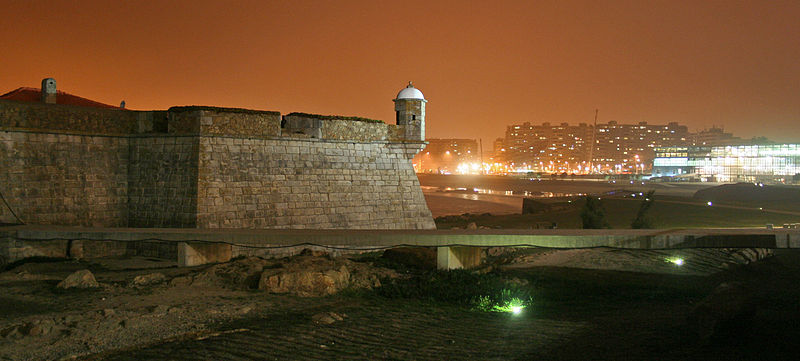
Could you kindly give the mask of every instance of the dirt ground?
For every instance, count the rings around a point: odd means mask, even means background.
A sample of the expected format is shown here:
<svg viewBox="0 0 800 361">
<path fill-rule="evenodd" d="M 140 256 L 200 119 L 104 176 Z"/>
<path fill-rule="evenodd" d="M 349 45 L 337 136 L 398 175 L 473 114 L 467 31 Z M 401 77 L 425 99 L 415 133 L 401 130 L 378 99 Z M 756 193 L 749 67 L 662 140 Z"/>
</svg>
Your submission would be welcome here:
<svg viewBox="0 0 800 361">
<path fill-rule="evenodd" d="M 705 272 L 666 271 L 655 273 L 634 269 L 636 254 L 612 255 L 600 252 L 521 255 L 517 261 L 531 263 L 503 269 L 502 274 L 527 280 L 534 295 L 534 304 L 519 315 L 479 312 L 458 306 L 419 299 L 384 298 L 368 291 L 340 293 L 322 297 L 299 297 L 237 287 L 247 280 L 237 280 L 229 273 L 209 272 L 209 267 L 177 268 L 168 262 L 149 259 L 102 260 L 87 262 L 70 261 L 23 264 L 0 274 L 0 310 L 0 360 L 72 359 L 105 360 L 199 360 L 374 359 L 397 360 L 436 359 L 461 360 L 556 359 L 632 360 L 725 359 L 795 359 L 795 345 L 800 339 L 800 290 L 795 286 L 800 276 L 800 251 L 787 250 L 750 264 L 741 262 Z M 757 307 L 754 319 L 706 339 L 696 338 L 686 318 L 698 304 L 722 282 L 738 282 L 748 286 Z M 102 287 L 88 290 L 58 289 L 56 284 L 78 269 L 91 269 Z M 603 270 L 569 267 L 616 257 L 621 270 L 614 270 L 609 260 Z M 153 283 L 132 284 L 137 275 L 164 274 Z M 652 261 L 653 255 L 644 255 L 642 264 Z M 241 270 L 252 266 L 252 262 L 235 266 Z"/>
</svg>

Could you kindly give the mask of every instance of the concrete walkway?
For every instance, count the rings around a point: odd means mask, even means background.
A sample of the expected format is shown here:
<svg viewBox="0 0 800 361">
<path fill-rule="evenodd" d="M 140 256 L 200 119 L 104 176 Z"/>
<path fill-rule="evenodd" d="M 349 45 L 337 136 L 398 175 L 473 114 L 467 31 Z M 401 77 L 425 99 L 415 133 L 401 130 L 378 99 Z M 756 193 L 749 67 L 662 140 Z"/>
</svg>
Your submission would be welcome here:
<svg viewBox="0 0 800 361">
<path fill-rule="evenodd" d="M 88 251 L 87 247 L 97 248 L 96 242 L 156 242 L 177 244 L 178 264 L 185 266 L 225 261 L 237 255 L 232 248 L 269 248 L 311 245 L 350 250 L 365 250 L 409 246 L 438 247 L 440 268 L 472 267 L 480 263 L 480 247 L 519 247 L 582 248 L 605 247 L 632 249 L 709 248 L 800 248 L 800 229 L 735 228 L 642 230 L 620 229 L 587 230 L 581 229 L 491 230 L 308 230 L 191 229 L 89 228 L 54 226 L 26 226 L 0 227 L 0 252 L 10 262 L 20 257 L 14 250 L 22 246 L 34 246 L 38 242 L 67 241 L 67 245 L 83 242 L 83 252 Z"/>
</svg>

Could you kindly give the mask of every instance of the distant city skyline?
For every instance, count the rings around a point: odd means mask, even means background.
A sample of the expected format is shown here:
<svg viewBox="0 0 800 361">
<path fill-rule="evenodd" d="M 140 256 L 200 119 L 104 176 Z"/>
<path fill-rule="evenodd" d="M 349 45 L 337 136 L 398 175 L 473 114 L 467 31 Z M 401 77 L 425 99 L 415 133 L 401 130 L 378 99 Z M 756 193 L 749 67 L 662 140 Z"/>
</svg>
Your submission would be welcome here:
<svg viewBox="0 0 800 361">
<path fill-rule="evenodd" d="M 800 142 L 800 49 L 795 42 L 800 32 L 800 2 L 794 1 L 570 1 L 426 2 L 411 0 L 398 3 L 364 1 L 225 2 L 191 1 L 113 3 L 87 0 L 80 3 L 0 0 L 7 16 L 0 25 L 4 54 L 1 60 L 0 94 L 22 87 L 38 87 L 42 78 L 55 77 L 64 91 L 118 106 L 123 99 L 131 110 L 165 109 L 177 105 L 202 105 L 359 116 L 394 122 L 392 99 L 410 79 L 427 97 L 427 137 L 483 139 L 485 147 L 504 135 L 507 125 L 525 123 L 593 123 L 595 109 L 599 109 L 599 122 L 668 124 L 675 121 L 695 131 L 717 126 L 745 139 L 762 136 L 777 142 Z"/>
<path fill-rule="evenodd" d="M 664 124 L 653 124 L 645 122 L 631 123 L 621 123 L 610 121 L 605 123 L 589 124 L 550 123 L 534 124 L 527 122 L 508 126 L 504 137 L 495 139 L 488 149 L 479 147 L 482 142 L 476 139 L 430 138 L 427 147 L 414 157 L 414 167 L 420 173 L 495 174 L 530 171 L 548 173 L 588 174 L 605 173 L 643 173 L 651 171 L 656 149 L 663 147 L 684 147 L 694 146 L 706 148 L 717 146 L 745 146 L 755 144 L 771 144 L 768 139 L 742 139 L 718 127 L 691 132 L 686 126 L 676 122 Z"/>
</svg>

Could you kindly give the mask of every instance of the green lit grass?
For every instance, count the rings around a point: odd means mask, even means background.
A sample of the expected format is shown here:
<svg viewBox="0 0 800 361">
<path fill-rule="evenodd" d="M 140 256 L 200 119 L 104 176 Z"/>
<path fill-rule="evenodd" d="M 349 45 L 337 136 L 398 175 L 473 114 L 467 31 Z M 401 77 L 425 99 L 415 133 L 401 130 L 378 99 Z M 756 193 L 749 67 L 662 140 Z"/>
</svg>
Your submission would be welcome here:
<svg viewBox="0 0 800 361">
<path fill-rule="evenodd" d="M 534 303 L 530 288 L 507 280 L 497 273 L 481 274 L 466 270 L 451 270 L 449 271 L 432 271 L 402 279 L 386 280 L 381 287 L 376 290 L 377 294 L 386 298 L 417 299 L 425 301 L 465 306 L 475 310 L 490 312 L 510 312 L 517 313 Z"/>
<path fill-rule="evenodd" d="M 518 314 L 527 307 L 533 304 L 533 299 L 530 295 L 528 298 L 522 298 L 515 296 L 521 292 L 506 288 L 505 288 L 496 293 L 479 296 L 474 299 L 474 307 L 479 310 L 487 312 L 501 312 Z"/>
</svg>

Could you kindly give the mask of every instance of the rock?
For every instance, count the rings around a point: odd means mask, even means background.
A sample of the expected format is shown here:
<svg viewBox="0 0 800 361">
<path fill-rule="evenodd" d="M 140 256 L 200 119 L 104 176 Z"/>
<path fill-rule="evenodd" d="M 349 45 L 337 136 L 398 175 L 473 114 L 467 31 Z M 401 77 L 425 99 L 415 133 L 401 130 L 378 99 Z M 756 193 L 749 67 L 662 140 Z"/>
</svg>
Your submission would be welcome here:
<svg viewBox="0 0 800 361">
<path fill-rule="evenodd" d="M 165 305 L 156 305 L 158 306 L 151 307 L 151 313 L 156 314 L 166 314 L 169 310 L 169 306 Z"/>
<path fill-rule="evenodd" d="M 145 286 L 159 283 L 164 282 L 166 278 L 164 274 L 160 273 L 153 273 L 149 274 L 136 276 L 133 280 L 130 285 L 133 286 Z"/>
<path fill-rule="evenodd" d="M 312 320 L 314 323 L 321 324 L 331 324 L 337 321 L 337 319 L 333 317 L 332 317 L 331 313 L 319 313 L 312 316 Z"/>
<path fill-rule="evenodd" d="M 22 335 L 19 331 L 19 326 L 14 325 L 0 330 L 0 337 L 12 339 L 21 337 Z"/>
<path fill-rule="evenodd" d="M 192 278 L 188 276 L 180 276 L 174 278 L 170 280 L 169 285 L 173 287 L 185 286 L 189 286 L 192 282 Z"/>
<path fill-rule="evenodd" d="M 73 288 L 95 288 L 100 287 L 93 274 L 87 269 L 83 269 L 85 270 L 80 270 L 73 273 L 66 278 L 57 285 L 58 288 L 66 289 Z"/>
<path fill-rule="evenodd" d="M 56 323 L 54 319 L 43 319 L 45 320 L 41 320 L 39 324 L 42 329 L 42 335 L 46 335 L 52 332 L 56 325 Z"/>
<path fill-rule="evenodd" d="M 339 314 L 334 312 L 330 312 L 329 315 L 331 317 L 338 321 L 342 321 L 343 320 L 345 315 L 342 314 L 342 315 Z"/>
<path fill-rule="evenodd" d="M 724 338 L 731 335 L 744 336 L 750 331 L 756 311 L 756 306 L 751 291 L 739 283 L 722 283 L 712 291 L 710 295 L 697 304 L 686 319 L 690 329 L 692 330 L 702 343 L 716 337 Z"/>
<path fill-rule="evenodd" d="M 302 252 L 302 254 L 277 260 L 266 261 L 262 260 L 257 262 L 269 262 L 269 267 L 263 267 L 256 280 L 256 288 L 272 293 L 286 293 L 302 297 L 316 297 L 334 294 L 346 288 L 370 288 L 379 286 L 381 278 L 395 278 L 399 275 L 393 270 L 373 266 L 366 262 L 357 262 L 344 258 L 333 258 L 308 251 Z M 243 274 L 236 276 L 231 275 L 230 278 L 243 279 Z M 249 274 L 254 268 L 248 268 L 241 271 Z M 192 286 L 198 282 L 196 276 Z"/>
<path fill-rule="evenodd" d="M 342 266 L 337 270 L 313 271 L 281 272 L 276 272 L 272 270 L 265 271 L 261 277 L 258 288 L 271 293 L 288 293 L 302 297 L 316 297 L 330 295 L 335 293 L 348 286 L 350 279 L 350 274 L 346 266 Z"/>
<path fill-rule="evenodd" d="M 497 257 L 513 252 L 514 248 L 500 247 L 490 247 L 485 251 L 487 251 L 487 255 L 491 257 Z"/>
<path fill-rule="evenodd" d="M 383 253 L 382 258 L 387 259 L 408 267 L 429 270 L 436 269 L 436 250 L 431 248 L 419 247 L 400 247 L 396 248 L 388 249 Z"/>
<path fill-rule="evenodd" d="M 230 262 L 214 265 L 194 276 L 191 282 L 192 285 L 209 286 L 214 286 L 238 289 L 254 289 L 258 287 L 262 271 L 273 266 L 275 262 L 257 257 L 247 257 Z"/>
<path fill-rule="evenodd" d="M 322 251 L 317 251 L 306 248 L 305 248 L 298 254 L 301 256 L 322 257 L 330 258 L 330 257 L 329 253 Z"/>
<path fill-rule="evenodd" d="M 318 313 L 312 316 L 312 321 L 318 324 L 331 324 L 335 322 L 344 320 L 346 315 L 333 312 L 321 312 L 323 313 Z"/>
<path fill-rule="evenodd" d="M 34 322 L 29 322 L 31 323 L 27 323 L 21 327 L 20 326 L 18 330 L 22 335 L 31 336 L 38 336 L 44 334 L 43 329 L 39 324 Z"/>
<path fill-rule="evenodd" d="M 68 326 L 77 322 L 81 319 L 81 317 L 77 315 L 67 315 L 62 318 L 62 323 Z"/>
<path fill-rule="evenodd" d="M 475 222 L 469 222 L 471 223 L 467 224 L 466 229 L 471 230 L 476 230 L 478 228 Z"/>
<path fill-rule="evenodd" d="M 362 288 L 369 289 L 377 288 L 381 286 L 381 282 L 377 274 L 361 274 L 355 275 L 351 274 L 351 278 L 349 287 L 358 289 Z M 397 278 L 394 276 L 390 276 L 390 278 Z"/>
</svg>

